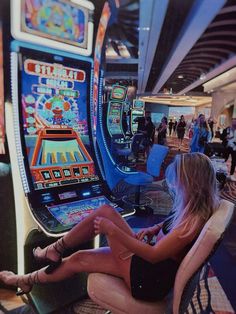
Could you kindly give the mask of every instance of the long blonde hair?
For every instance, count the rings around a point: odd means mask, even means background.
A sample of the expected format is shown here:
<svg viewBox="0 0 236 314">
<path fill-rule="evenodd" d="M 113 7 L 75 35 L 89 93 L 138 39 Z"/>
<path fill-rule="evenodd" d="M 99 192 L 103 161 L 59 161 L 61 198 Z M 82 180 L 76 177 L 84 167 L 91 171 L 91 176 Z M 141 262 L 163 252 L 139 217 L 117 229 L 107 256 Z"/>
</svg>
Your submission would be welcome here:
<svg viewBox="0 0 236 314">
<path fill-rule="evenodd" d="M 172 163 L 168 167 L 166 171 L 166 180 L 168 185 L 174 192 L 175 197 L 173 207 L 173 219 L 170 227 L 172 228 L 183 227 L 183 236 L 188 235 L 192 230 L 201 228 L 217 208 L 219 204 L 218 190 L 217 186 L 216 175 L 214 168 L 209 158 L 205 155 L 201 153 L 187 153 L 185 154 L 177 155 Z"/>
</svg>

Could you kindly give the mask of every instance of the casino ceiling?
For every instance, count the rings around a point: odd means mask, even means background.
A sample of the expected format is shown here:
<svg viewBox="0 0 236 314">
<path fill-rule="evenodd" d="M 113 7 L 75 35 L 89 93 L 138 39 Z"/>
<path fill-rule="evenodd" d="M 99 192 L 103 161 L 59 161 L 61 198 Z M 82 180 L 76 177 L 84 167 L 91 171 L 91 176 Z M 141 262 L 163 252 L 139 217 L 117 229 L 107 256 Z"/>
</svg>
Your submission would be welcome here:
<svg viewBox="0 0 236 314">
<path fill-rule="evenodd" d="M 193 93 L 200 94 L 204 91 L 203 84 L 236 66 L 236 0 L 230 0 L 133 0 L 120 0 L 120 6 L 115 21 L 107 31 L 105 76 L 108 81 L 113 79 L 126 80 L 137 80 L 138 95 L 154 95 L 167 90 L 178 95 Z"/>
</svg>

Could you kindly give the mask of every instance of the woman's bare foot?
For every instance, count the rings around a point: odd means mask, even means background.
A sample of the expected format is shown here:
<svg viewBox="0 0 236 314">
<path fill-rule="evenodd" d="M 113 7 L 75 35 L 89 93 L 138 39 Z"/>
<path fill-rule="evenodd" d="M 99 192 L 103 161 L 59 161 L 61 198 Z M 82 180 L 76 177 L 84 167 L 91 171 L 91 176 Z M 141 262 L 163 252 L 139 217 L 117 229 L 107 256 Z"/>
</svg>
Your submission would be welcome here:
<svg viewBox="0 0 236 314">
<path fill-rule="evenodd" d="M 32 288 L 32 284 L 31 284 L 29 279 L 29 275 L 17 275 L 14 273 L 10 271 L 1 271 L 0 274 L 0 281 L 9 286 L 13 286 L 21 289 L 20 290 L 18 293 L 18 295 L 24 294 L 30 292 Z"/>
</svg>

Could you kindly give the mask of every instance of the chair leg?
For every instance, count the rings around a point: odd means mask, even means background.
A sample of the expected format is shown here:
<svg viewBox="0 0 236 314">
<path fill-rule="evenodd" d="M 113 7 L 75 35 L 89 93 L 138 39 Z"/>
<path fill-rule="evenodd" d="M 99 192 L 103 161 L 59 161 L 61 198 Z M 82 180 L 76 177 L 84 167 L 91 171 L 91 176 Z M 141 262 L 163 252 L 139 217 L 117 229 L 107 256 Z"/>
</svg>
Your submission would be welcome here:
<svg viewBox="0 0 236 314">
<path fill-rule="evenodd" d="M 139 184 L 136 188 L 135 195 L 135 205 L 140 205 L 140 196 L 141 188 Z"/>
</svg>

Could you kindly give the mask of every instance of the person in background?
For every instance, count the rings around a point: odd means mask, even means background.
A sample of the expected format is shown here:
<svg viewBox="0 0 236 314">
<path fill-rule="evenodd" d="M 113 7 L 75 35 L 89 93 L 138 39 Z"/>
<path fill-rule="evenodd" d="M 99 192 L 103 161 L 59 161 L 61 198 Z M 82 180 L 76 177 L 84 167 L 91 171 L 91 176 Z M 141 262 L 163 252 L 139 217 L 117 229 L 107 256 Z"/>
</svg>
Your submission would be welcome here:
<svg viewBox="0 0 236 314">
<path fill-rule="evenodd" d="M 128 129 L 128 133 L 130 136 L 132 132 L 131 127 L 131 110 L 129 109 L 127 113 L 127 119 Z"/>
<path fill-rule="evenodd" d="M 181 115 L 178 123 L 177 124 L 176 131 L 177 129 L 177 136 L 179 141 L 178 146 L 178 150 L 180 151 L 182 145 L 185 132 L 186 124 L 185 120 L 183 115 Z"/>
<path fill-rule="evenodd" d="M 57 266 L 48 270 L 49 266 L 25 275 L 17 275 L 10 271 L 0 271 L 0 281 L 7 285 L 15 286 L 21 289 L 17 294 L 22 294 L 30 292 L 34 285 L 45 284 L 51 282 L 57 282 L 71 277 L 80 272 L 86 272 L 90 273 L 99 272 L 109 274 L 123 279 L 134 298 L 147 301 L 163 300 L 173 287 L 176 274 L 180 264 L 196 240 L 206 222 L 217 209 L 219 205 L 219 201 L 215 170 L 208 157 L 199 153 L 191 154 L 178 154 L 166 170 L 166 181 L 175 196 L 172 213 L 164 222 L 141 230 L 136 235 L 119 213 L 109 205 L 104 205 L 94 211 L 75 226 L 65 235 L 54 243 L 42 249 L 38 247 L 34 251 L 34 255 L 37 260 L 57 263 Z M 105 234 L 110 246 L 87 250 L 80 250 L 65 258 L 61 258 L 67 248 L 75 248 L 99 234 Z M 153 246 L 149 244 L 153 240 Z"/>
<path fill-rule="evenodd" d="M 145 134 L 146 130 L 145 131 L 146 126 L 146 122 L 145 117 L 136 117 L 138 118 L 134 118 L 136 119 L 133 121 L 138 123 L 137 129 L 137 133 L 141 133 Z"/>
<path fill-rule="evenodd" d="M 174 124 L 173 120 L 171 118 L 168 124 L 169 132 L 169 136 L 171 136 L 172 131 Z"/>
<path fill-rule="evenodd" d="M 178 120 L 175 120 L 173 126 L 173 134 L 176 135 L 177 121 Z"/>
<path fill-rule="evenodd" d="M 147 145 L 146 150 L 148 155 L 151 146 L 154 144 L 155 132 L 155 126 L 152 121 L 150 116 L 149 116 L 147 117 L 146 118 L 146 125 L 145 129 L 146 131 Z"/>
<path fill-rule="evenodd" d="M 161 122 L 157 129 L 158 134 L 157 139 L 157 143 L 161 145 L 166 145 L 167 126 L 167 118 L 164 116 L 161 120 Z"/>
<path fill-rule="evenodd" d="M 124 135 L 126 135 L 126 134 L 128 130 L 127 115 L 125 111 L 122 113 L 122 126 Z"/>
<path fill-rule="evenodd" d="M 236 177 L 234 176 L 236 164 L 236 118 L 233 118 L 232 121 L 231 127 L 228 127 L 224 129 L 221 135 L 222 144 L 225 146 L 225 160 L 226 162 L 231 154 L 231 161 L 230 174 L 229 179 L 232 181 L 236 181 Z"/>
<path fill-rule="evenodd" d="M 193 136 L 190 145 L 190 151 L 193 152 L 199 152 L 204 153 L 205 147 L 205 143 L 209 142 L 211 138 L 211 135 L 208 128 L 205 118 L 204 114 L 200 114 L 196 120 L 193 130 Z"/>
<path fill-rule="evenodd" d="M 208 121 L 208 125 L 210 129 L 211 135 L 211 141 L 214 137 L 214 124 L 216 123 L 212 117 L 209 117 Z"/>
<path fill-rule="evenodd" d="M 193 131 L 195 122 L 195 120 L 196 119 L 192 118 L 189 128 L 189 139 L 192 139 L 193 135 Z"/>
</svg>

